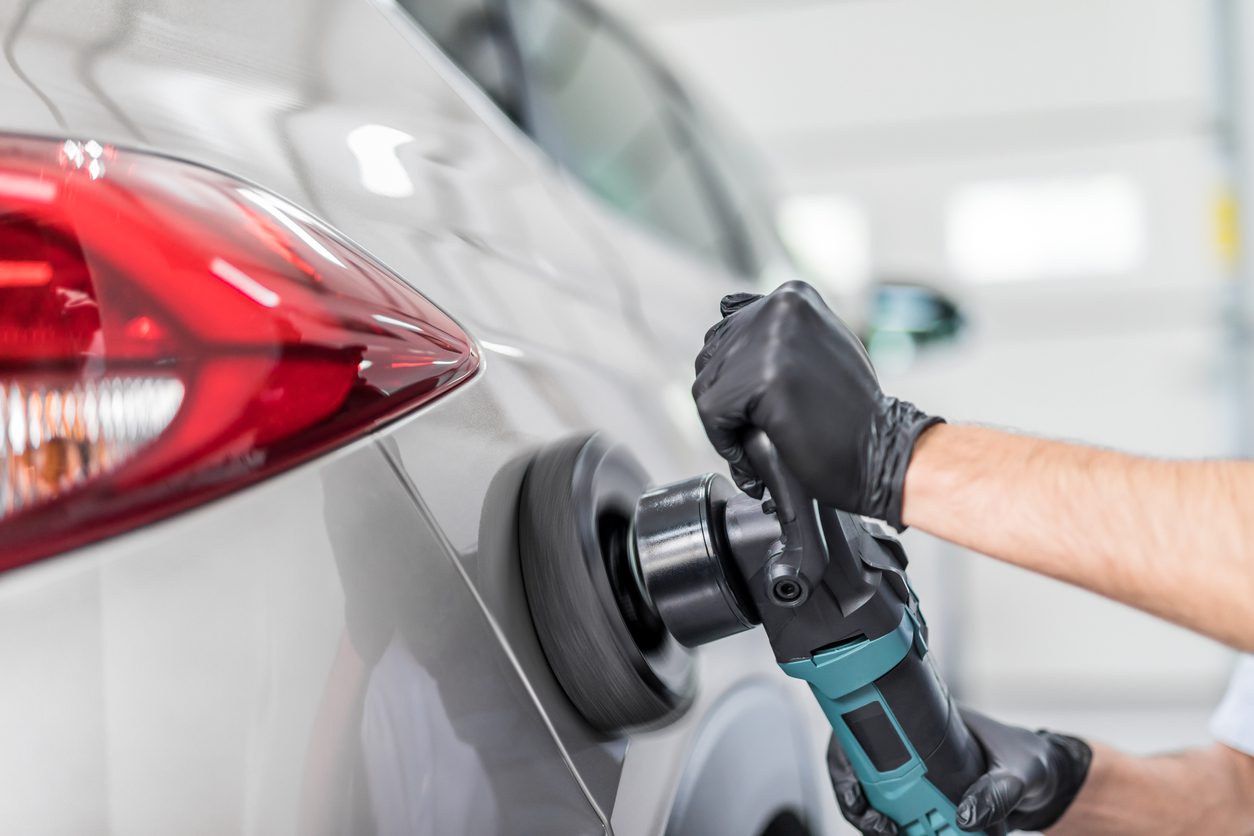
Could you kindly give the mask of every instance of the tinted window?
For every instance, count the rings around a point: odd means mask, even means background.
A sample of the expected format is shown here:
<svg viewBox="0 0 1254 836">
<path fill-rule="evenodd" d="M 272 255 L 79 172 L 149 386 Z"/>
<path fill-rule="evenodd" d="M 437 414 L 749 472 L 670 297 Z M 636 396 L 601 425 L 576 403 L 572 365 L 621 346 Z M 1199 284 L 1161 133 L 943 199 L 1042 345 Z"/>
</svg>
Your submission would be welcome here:
<svg viewBox="0 0 1254 836">
<path fill-rule="evenodd" d="M 616 31 L 583 5 L 559 0 L 508 0 L 527 86 L 527 127 L 540 145 L 611 205 L 670 238 L 740 270 L 727 230 L 712 197 L 690 134 L 684 129 L 675 103 L 654 69 Z"/>
<path fill-rule="evenodd" d="M 731 193 L 718 187 L 714 165 L 703 157 L 689 115 L 659 72 L 621 33 L 581 0 L 400 0 L 401 4 L 456 63 L 549 154 L 612 206 L 666 237 L 743 274 L 755 271 L 748 240 L 737 223 L 738 207 L 730 205 Z"/>
<path fill-rule="evenodd" d="M 751 273 L 759 273 L 769 262 L 786 263 L 787 257 L 779 238 L 774 212 L 776 204 L 772 193 L 767 186 L 766 168 L 752 146 L 740 140 L 740 136 L 717 119 L 710 119 L 707 113 L 697 112 L 691 120 L 692 129 L 704 156 L 709 163 L 720 191 L 720 197 L 740 234 L 737 243 L 743 250 L 741 257 Z"/>
<path fill-rule="evenodd" d="M 520 123 L 522 90 L 521 72 L 505 15 L 499 0 L 399 0 L 400 4 L 426 31 L 445 53 L 491 97 L 513 121 Z"/>
</svg>

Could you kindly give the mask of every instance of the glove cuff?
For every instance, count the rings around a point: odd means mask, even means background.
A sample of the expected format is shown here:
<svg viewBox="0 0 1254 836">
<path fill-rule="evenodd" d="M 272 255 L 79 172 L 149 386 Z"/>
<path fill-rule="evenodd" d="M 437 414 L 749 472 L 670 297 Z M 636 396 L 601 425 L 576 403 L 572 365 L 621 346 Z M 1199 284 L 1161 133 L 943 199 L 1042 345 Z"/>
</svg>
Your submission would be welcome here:
<svg viewBox="0 0 1254 836">
<path fill-rule="evenodd" d="M 880 409 L 872 423 L 867 452 L 868 469 L 862 504 L 865 515 L 885 520 L 898 531 L 904 531 L 906 527 L 902 519 L 905 477 L 917 438 L 927 429 L 944 422 L 943 418 L 926 414 L 910 402 L 885 396 L 881 401 Z"/>
<path fill-rule="evenodd" d="M 1093 755 L 1089 744 L 1078 738 L 1042 730 L 1037 733 L 1050 743 L 1057 784 L 1047 805 L 1020 820 L 1016 819 L 1015 826 L 1023 830 L 1040 831 L 1053 827 L 1069 808 L 1087 779 Z"/>
</svg>

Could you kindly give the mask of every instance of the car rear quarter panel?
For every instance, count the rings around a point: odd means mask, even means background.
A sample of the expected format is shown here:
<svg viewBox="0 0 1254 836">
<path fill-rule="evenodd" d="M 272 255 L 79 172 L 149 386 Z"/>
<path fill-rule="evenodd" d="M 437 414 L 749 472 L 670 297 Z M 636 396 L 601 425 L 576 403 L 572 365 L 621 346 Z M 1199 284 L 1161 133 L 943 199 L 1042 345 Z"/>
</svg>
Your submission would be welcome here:
<svg viewBox="0 0 1254 836">
<path fill-rule="evenodd" d="M 234 497 L 127 537 L 8 574 L 0 585 L 0 657 L 6 674 L 0 692 L 0 783 L 0 830 L 29 833 L 504 833 L 601 832 L 601 820 L 574 780 L 524 682 L 458 572 L 453 558 L 373 443 L 361 443 Z"/>
<path fill-rule="evenodd" d="M 0 130 L 97 139 L 192 160 L 249 179 L 324 218 L 457 318 L 483 347 L 484 367 L 476 381 L 371 439 L 211 506 L 0 579 L 0 666 L 9 684 L 0 690 L 6 745 L 0 752 L 0 823 L 20 823 L 27 832 L 170 832 L 292 832 L 365 814 L 402 824 L 424 812 L 367 797 L 378 782 L 363 779 L 371 764 L 346 747 L 349 735 L 387 748 L 397 773 L 417 782 L 429 774 L 411 763 L 424 746 L 444 746 L 454 767 L 429 773 L 482 775 L 500 832 L 587 832 L 609 821 L 623 774 L 661 776 L 647 812 L 622 820 L 622 833 L 652 832 L 664 816 L 704 720 L 726 694 L 773 669 L 760 637 L 746 636 L 703 650 L 701 702 L 687 720 L 626 746 L 593 739 L 558 690 L 535 641 L 517 573 L 513 505 L 526 460 L 541 444 L 571 432 L 600 430 L 629 445 L 659 482 L 716 467 L 688 398 L 689 360 L 728 280 L 606 215 L 518 135 L 398 13 L 368 0 L 311 0 L 195 2 L 46 0 L 0 3 L 5 62 L 0 68 Z M 408 716 L 435 716 L 425 729 L 393 729 L 368 718 Z M 782 712 L 798 693 L 781 685 L 773 692 Z M 378 166 L 391 173 L 388 188 L 378 188 Z M 335 796 L 347 785 L 367 798 Z"/>
</svg>

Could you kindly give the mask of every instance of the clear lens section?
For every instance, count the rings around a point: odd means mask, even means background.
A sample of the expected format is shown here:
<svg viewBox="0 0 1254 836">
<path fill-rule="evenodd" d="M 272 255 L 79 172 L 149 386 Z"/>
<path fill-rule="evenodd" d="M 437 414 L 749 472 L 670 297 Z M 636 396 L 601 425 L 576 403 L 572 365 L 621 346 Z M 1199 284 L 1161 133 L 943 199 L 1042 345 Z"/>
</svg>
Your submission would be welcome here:
<svg viewBox="0 0 1254 836">
<path fill-rule="evenodd" d="M 78 382 L 61 386 L 0 380 L 0 519 L 53 498 L 94 477 L 117 469 L 171 424 L 183 400 L 184 386 L 178 379 L 162 377 L 115 377 L 96 381 Z"/>
</svg>

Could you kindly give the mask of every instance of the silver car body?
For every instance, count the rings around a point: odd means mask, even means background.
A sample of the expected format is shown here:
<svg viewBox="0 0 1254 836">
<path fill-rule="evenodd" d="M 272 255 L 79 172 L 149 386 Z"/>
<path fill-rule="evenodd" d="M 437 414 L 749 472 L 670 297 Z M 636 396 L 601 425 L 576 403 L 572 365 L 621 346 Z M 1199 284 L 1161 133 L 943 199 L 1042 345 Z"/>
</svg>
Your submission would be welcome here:
<svg viewBox="0 0 1254 836">
<path fill-rule="evenodd" d="M 0 576 L 0 832 L 27 834 L 614 833 L 758 834 L 775 812 L 790 808 L 815 823 L 821 784 L 815 746 L 801 719 L 806 694 L 780 676 L 759 633 L 717 643 L 699 653 L 701 696 L 686 717 L 664 729 L 617 742 L 597 739 L 571 709 L 542 657 L 524 601 L 515 545 L 515 500 L 527 459 L 543 442 L 596 429 L 629 446 L 659 482 L 718 467 L 687 396 L 691 359 L 724 291 L 742 280 L 670 246 L 604 207 L 548 159 L 483 96 L 398 8 L 371 0 L 165 1 L 7 0 L 0 4 L 0 132 L 101 141 L 187 160 L 251 180 L 321 217 L 453 315 L 479 343 L 485 361 L 476 379 L 431 406 L 298 468 L 176 517 Z M 366 653 L 346 640 L 349 626 L 372 639 Z"/>
</svg>

